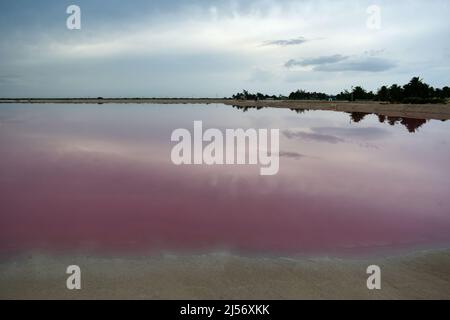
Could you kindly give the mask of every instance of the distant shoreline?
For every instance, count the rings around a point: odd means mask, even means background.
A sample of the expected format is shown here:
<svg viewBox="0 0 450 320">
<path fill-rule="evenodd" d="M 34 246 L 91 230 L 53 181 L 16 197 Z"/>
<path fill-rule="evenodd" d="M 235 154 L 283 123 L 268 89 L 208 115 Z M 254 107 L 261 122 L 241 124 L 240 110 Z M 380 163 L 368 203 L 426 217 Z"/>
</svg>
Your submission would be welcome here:
<svg viewBox="0 0 450 320">
<path fill-rule="evenodd" d="M 442 120 L 450 120 L 450 104 L 392 104 L 380 102 L 372 102 L 358 101 L 354 102 L 340 101 L 295 100 L 257 100 L 259 101 L 245 100 L 202 98 L 112 98 L 13 98 L 11 99 L 0 99 L 0 104 L 103 104 L 221 104 L 246 108 L 285 108 L 295 110 L 299 109 L 350 112 L 373 113 L 390 117 L 401 117 L 419 119 Z"/>
</svg>

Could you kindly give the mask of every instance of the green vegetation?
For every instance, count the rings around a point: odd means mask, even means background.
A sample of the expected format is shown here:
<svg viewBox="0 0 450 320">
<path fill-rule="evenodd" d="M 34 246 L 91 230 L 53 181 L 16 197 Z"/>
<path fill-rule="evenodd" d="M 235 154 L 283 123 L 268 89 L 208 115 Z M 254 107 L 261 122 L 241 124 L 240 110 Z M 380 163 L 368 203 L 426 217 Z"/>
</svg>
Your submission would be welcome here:
<svg viewBox="0 0 450 320">
<path fill-rule="evenodd" d="M 241 93 L 236 94 L 232 96 L 233 99 L 242 100 L 288 100 L 328 100 L 353 101 L 378 101 L 394 103 L 419 104 L 440 103 L 446 103 L 450 96 L 450 89 L 447 85 L 443 89 L 438 88 L 434 88 L 418 77 L 413 77 L 410 82 L 402 86 L 394 84 L 389 87 L 385 85 L 378 89 L 377 93 L 370 91 L 366 91 L 363 87 L 359 86 L 354 87 L 350 90 L 345 90 L 335 96 L 319 92 L 309 92 L 302 90 L 298 90 L 294 92 L 290 93 L 288 97 L 280 95 L 279 96 L 273 95 L 271 96 L 260 93 L 252 94 L 245 90 Z"/>
<path fill-rule="evenodd" d="M 389 87 L 383 86 L 379 89 L 375 95 L 373 92 L 368 92 L 359 86 L 354 88 L 351 92 L 347 91 L 341 92 L 337 97 L 338 100 L 346 100 L 350 101 L 363 100 L 368 100 L 381 101 L 395 103 L 420 104 L 429 103 L 446 103 L 446 101 L 450 96 L 450 88 L 447 86 L 441 89 L 437 88 L 436 89 L 431 86 L 418 77 L 414 77 L 408 84 L 401 86 L 394 84 Z"/>
<path fill-rule="evenodd" d="M 260 93 L 252 94 L 247 91 L 248 90 L 243 90 L 243 92 L 242 93 L 238 93 L 232 96 L 233 99 L 238 100 L 284 100 L 288 97 L 272 95 L 267 95 Z"/>
<path fill-rule="evenodd" d="M 324 93 L 316 92 L 307 92 L 303 90 L 297 90 L 296 92 L 292 92 L 289 96 L 290 101 L 291 100 L 327 100 L 331 97 L 330 96 Z"/>
<path fill-rule="evenodd" d="M 421 104 L 432 103 L 445 103 L 450 97 L 450 88 L 447 86 L 441 89 L 439 88 L 434 88 L 418 77 L 414 77 L 408 84 L 401 86 L 394 84 L 389 87 L 387 86 L 382 86 L 375 95 L 372 91 L 368 92 L 360 86 L 354 88 L 350 91 L 345 90 L 336 96 L 337 100 L 355 101 L 359 100 L 376 101 L 380 101 L 394 103 Z"/>
</svg>

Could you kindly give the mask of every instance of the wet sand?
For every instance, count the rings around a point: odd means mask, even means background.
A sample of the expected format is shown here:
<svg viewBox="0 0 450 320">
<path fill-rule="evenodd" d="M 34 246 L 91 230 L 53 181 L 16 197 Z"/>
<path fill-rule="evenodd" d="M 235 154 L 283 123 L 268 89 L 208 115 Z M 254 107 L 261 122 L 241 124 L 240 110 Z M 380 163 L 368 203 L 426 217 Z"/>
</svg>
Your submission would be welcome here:
<svg viewBox="0 0 450 320">
<path fill-rule="evenodd" d="M 156 257 L 101 257 L 80 255 L 74 256 L 53 256 L 34 254 L 0 262 L 0 299 L 178 299 L 434 299 L 450 299 L 450 250 L 434 250 L 388 258 L 342 259 L 332 258 L 298 258 L 300 259 L 243 257 L 225 254 L 193 255 L 189 256 L 167 255 Z M 82 273 L 82 290 L 70 291 L 65 288 L 66 276 L 65 271 L 67 266 L 74 264 L 79 265 Z M 382 274 L 381 280 L 382 286 L 381 290 L 369 291 L 366 286 L 367 275 L 366 268 L 371 264 L 380 265 Z"/>
<path fill-rule="evenodd" d="M 401 117 L 417 119 L 447 120 L 450 119 L 450 104 L 393 104 L 378 102 L 356 102 L 334 101 L 306 101 L 284 100 L 272 100 L 250 101 L 227 99 L 167 99 L 133 98 L 126 99 L 118 98 L 107 98 L 103 99 L 89 98 L 81 99 L 0 99 L 0 104 L 5 103 L 46 103 L 65 104 L 69 103 L 74 104 L 176 104 L 221 104 L 237 106 L 242 108 L 261 107 L 296 109 L 323 110 L 329 110 L 343 112 L 353 112 L 372 113 L 392 117 Z"/>
</svg>

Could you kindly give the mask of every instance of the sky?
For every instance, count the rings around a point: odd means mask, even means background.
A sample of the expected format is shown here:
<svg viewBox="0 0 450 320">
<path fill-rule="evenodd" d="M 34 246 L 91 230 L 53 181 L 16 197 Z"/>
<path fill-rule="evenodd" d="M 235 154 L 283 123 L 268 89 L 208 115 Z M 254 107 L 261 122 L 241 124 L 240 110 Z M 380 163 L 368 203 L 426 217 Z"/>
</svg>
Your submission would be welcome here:
<svg viewBox="0 0 450 320">
<path fill-rule="evenodd" d="M 360 85 L 369 90 L 375 90 L 385 84 L 405 84 L 414 76 L 419 76 L 435 87 L 450 86 L 450 0 L 354 0 L 244 0 L 194 0 L 190 1 L 162 0 L 103 1 L 99 0 L 1 0 L 0 8 L 0 97 L 224 97 L 245 90 L 270 94 L 287 94 L 298 89 L 335 94 L 352 86 Z M 69 30 L 65 22 L 70 16 L 65 12 L 69 5 L 78 5 L 81 10 L 81 30 Z"/>
</svg>

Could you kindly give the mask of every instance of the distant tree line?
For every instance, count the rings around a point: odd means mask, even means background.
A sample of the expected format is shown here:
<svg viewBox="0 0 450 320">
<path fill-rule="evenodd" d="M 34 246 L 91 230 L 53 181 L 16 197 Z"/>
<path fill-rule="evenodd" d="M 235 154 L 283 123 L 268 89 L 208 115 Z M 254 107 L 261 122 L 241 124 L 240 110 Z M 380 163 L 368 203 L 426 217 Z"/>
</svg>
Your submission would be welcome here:
<svg viewBox="0 0 450 320">
<path fill-rule="evenodd" d="M 346 101 L 367 100 L 375 100 L 376 96 L 372 91 L 368 92 L 363 88 L 361 86 L 357 86 L 351 89 L 351 91 L 345 90 L 340 93 L 336 96 L 336 100 Z"/>
<path fill-rule="evenodd" d="M 269 100 L 267 99 L 276 100 L 283 100 L 287 99 L 287 97 L 280 95 L 278 96 L 274 95 L 270 95 L 259 93 L 259 92 L 255 94 L 250 93 L 246 90 L 243 90 L 242 93 L 238 93 L 232 96 L 233 99 L 240 100 Z"/>
<path fill-rule="evenodd" d="M 418 77 L 413 77 L 409 83 L 402 86 L 395 84 L 389 86 L 383 86 L 378 90 L 376 94 L 370 91 L 368 92 L 360 86 L 354 87 L 351 91 L 345 90 L 336 96 L 336 100 L 346 100 L 350 101 L 363 100 L 368 100 L 381 101 L 395 103 L 409 103 L 413 104 L 434 103 L 445 103 L 450 97 L 450 88 L 447 86 L 441 89 L 439 88 L 434 88 Z"/>
<path fill-rule="evenodd" d="M 439 88 L 435 88 L 425 83 L 418 77 L 414 77 L 410 82 L 402 87 L 395 84 L 389 87 L 383 86 L 378 90 L 376 98 L 378 101 L 382 101 L 410 103 L 445 103 L 446 99 L 450 98 L 450 88 L 447 86 L 441 89 Z"/>
<path fill-rule="evenodd" d="M 434 88 L 418 77 L 413 77 L 410 82 L 402 86 L 394 84 L 389 87 L 385 85 L 378 89 L 376 93 L 366 90 L 360 86 L 353 87 L 351 90 L 345 90 L 335 96 L 319 92 L 308 92 L 304 90 L 298 90 L 289 94 L 289 96 L 266 95 L 261 93 L 252 94 L 245 90 L 241 93 L 236 94 L 232 96 L 233 99 L 242 100 L 288 100 L 328 100 L 353 101 L 378 101 L 394 103 L 420 104 L 429 103 L 446 103 L 447 99 L 450 99 L 450 88 L 446 86 L 442 88 Z"/>
<path fill-rule="evenodd" d="M 288 98 L 291 100 L 327 100 L 331 98 L 328 94 L 317 92 L 309 92 L 302 90 L 298 90 L 296 91 L 291 93 Z"/>
</svg>

